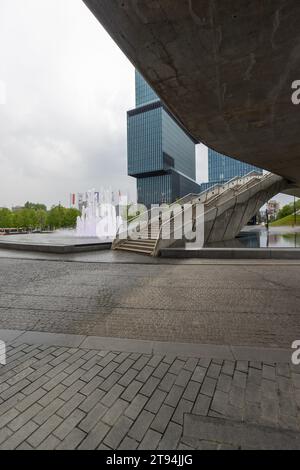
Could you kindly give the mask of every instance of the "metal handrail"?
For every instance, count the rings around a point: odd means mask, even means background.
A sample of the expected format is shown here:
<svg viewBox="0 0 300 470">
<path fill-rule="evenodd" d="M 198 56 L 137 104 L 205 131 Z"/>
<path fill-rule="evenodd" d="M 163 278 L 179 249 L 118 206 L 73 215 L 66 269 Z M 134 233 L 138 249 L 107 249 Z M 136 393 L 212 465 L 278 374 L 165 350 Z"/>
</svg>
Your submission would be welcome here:
<svg viewBox="0 0 300 470">
<path fill-rule="evenodd" d="M 230 184 L 234 182 L 234 181 L 243 180 L 248 179 L 246 178 L 251 178 L 251 174 L 253 178 L 256 176 L 260 179 L 260 175 L 256 175 L 255 172 L 256 171 L 252 171 L 242 177 L 235 177 L 225 183 L 225 187 L 226 185 L 227 187 L 223 192 L 227 191 L 226 190 L 230 189 Z M 169 220 L 165 222 L 161 225 L 159 234 L 157 238 L 157 242 L 160 238 L 161 234 L 163 228 L 166 224 L 170 224 L 172 220 L 174 220 L 176 216 L 178 216 L 179 213 L 169 219 Z M 208 189 L 204 191 L 198 195 L 200 201 L 200 196 L 211 191 L 214 187 L 223 186 L 218 183 L 211 188 Z M 271 175 L 273 174 L 269 173 L 265 175 L 262 175 L 262 179 Z M 213 209 L 212 207 L 208 212 Z M 219 196 L 220 194 L 216 195 Z M 179 214 L 182 215 L 182 213 Z"/>
</svg>

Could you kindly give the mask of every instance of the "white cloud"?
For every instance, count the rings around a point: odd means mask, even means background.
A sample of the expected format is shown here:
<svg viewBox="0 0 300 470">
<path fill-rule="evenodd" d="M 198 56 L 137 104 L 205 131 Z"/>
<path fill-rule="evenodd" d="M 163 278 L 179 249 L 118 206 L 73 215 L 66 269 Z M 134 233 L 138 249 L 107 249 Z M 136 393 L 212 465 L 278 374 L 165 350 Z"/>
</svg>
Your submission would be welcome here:
<svg viewBox="0 0 300 470">
<path fill-rule="evenodd" d="M 111 186 L 117 189 L 129 190 L 131 198 L 135 197 L 135 180 L 127 176 L 126 111 L 134 106 L 134 70 L 129 62 L 81 0 L 1 0 L 0 9 L 0 79 L 7 87 L 7 101 L 0 109 L 0 167 L 1 171 L 0 206 L 24 203 L 27 199 L 52 204 L 61 201 L 66 204 L 70 192 L 84 191 L 92 187 Z"/>
</svg>

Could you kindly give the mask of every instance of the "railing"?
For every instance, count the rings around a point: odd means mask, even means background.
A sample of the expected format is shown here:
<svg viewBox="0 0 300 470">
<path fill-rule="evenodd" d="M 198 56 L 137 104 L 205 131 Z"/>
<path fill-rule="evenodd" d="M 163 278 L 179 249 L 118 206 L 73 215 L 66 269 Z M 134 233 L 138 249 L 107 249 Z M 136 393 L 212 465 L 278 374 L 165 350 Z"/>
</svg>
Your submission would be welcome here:
<svg viewBox="0 0 300 470">
<path fill-rule="evenodd" d="M 255 178 L 259 179 L 261 183 L 261 181 L 268 177 L 273 176 L 271 173 L 264 175 L 259 175 L 254 172 L 250 172 L 243 177 L 236 177 L 222 185 L 218 184 L 201 193 L 197 197 L 199 201 L 192 201 L 192 205 L 198 204 L 200 203 L 205 204 L 209 198 L 207 198 L 208 194 L 215 195 L 214 200 L 224 193 L 226 190 L 236 187 L 240 181 L 243 185 L 247 184 Z M 154 254 L 157 254 L 161 248 L 162 242 L 161 243 L 162 238 L 161 236 L 165 226 L 168 224 L 170 227 L 170 236 L 174 238 L 174 227 L 176 227 L 177 218 L 181 218 L 182 221 L 183 214 L 183 210 L 172 216 L 170 215 L 170 219 L 166 221 L 162 224 L 160 228 L 159 235 L 156 240 Z M 194 225 L 199 217 L 204 217 L 204 213 L 192 220 Z M 185 229 L 184 228 L 189 222 L 181 224 L 181 230 Z M 216 189 L 221 187 L 222 191 L 218 191 L 216 195 Z M 215 209 L 214 207 L 208 210 L 208 213 Z M 173 232 L 171 231 L 173 224 Z"/>
<path fill-rule="evenodd" d="M 191 193 L 185 196 L 169 205 L 170 215 L 168 220 L 163 222 L 163 212 L 158 206 L 150 209 L 138 215 L 130 221 L 130 222 L 120 226 L 113 244 L 113 247 L 115 247 L 126 238 L 128 234 L 132 233 L 132 234 L 141 232 L 145 228 L 149 227 L 149 225 L 159 221 L 160 228 L 157 240 L 161 239 L 161 234 L 163 229 L 166 224 L 170 224 L 176 222 L 176 218 L 182 215 L 182 211 L 178 212 L 175 215 L 171 208 L 179 205 L 183 206 L 185 203 L 190 201 L 192 205 L 201 203 L 204 204 L 209 202 L 210 203 L 214 201 L 225 192 L 229 189 L 234 189 L 240 183 L 246 184 L 255 177 L 261 179 L 269 176 L 271 174 L 260 175 L 252 171 L 242 177 L 235 177 L 223 184 L 218 183 L 202 192 L 198 194 Z M 122 233 L 126 234 L 126 236 L 119 238 Z"/>
</svg>

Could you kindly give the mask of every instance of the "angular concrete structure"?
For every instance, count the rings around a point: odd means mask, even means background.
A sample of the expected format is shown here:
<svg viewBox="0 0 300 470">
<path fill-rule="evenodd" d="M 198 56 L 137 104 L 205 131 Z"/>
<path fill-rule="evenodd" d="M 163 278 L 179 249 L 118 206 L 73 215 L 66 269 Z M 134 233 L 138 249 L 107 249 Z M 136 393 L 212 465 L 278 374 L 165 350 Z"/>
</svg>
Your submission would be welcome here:
<svg viewBox="0 0 300 470">
<path fill-rule="evenodd" d="M 268 170 L 300 185 L 300 106 L 292 104 L 292 83 L 300 78 L 300 3 L 293 0 L 251 1 L 230 0 L 217 2 L 209 0 L 83 0 L 174 115 L 195 138 L 219 152 Z"/>
<path fill-rule="evenodd" d="M 264 175 L 251 174 L 240 178 L 236 178 L 222 185 L 217 185 L 198 195 L 190 194 L 170 206 L 169 211 L 153 209 L 142 215 L 132 222 L 127 231 L 122 233 L 122 229 L 113 243 L 113 249 L 140 253 L 154 256 L 158 256 L 163 249 L 178 245 L 185 235 L 187 241 L 192 239 L 194 234 L 198 234 L 198 242 L 203 243 L 197 247 L 207 246 L 211 243 L 234 239 L 245 225 L 255 216 L 261 207 L 275 195 L 290 187 L 288 181 L 279 176 L 269 173 Z"/>
</svg>

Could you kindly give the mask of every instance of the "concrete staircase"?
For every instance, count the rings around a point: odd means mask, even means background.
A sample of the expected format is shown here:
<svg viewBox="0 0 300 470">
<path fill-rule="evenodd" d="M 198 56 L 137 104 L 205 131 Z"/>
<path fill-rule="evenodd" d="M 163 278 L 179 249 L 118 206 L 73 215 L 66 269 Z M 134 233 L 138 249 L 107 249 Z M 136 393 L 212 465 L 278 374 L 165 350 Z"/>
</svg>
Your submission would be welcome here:
<svg viewBox="0 0 300 470">
<path fill-rule="evenodd" d="M 205 244 L 234 238 L 247 223 L 258 211 L 263 204 L 276 194 L 286 187 L 287 183 L 283 178 L 271 174 L 259 175 L 252 173 L 243 177 L 235 178 L 227 183 L 217 185 L 199 194 L 190 194 L 170 205 L 169 215 L 163 216 L 149 210 L 140 221 L 138 217 L 131 225 L 128 238 L 123 239 L 118 234 L 113 243 L 113 249 L 122 251 L 133 252 L 153 256 L 157 256 L 162 248 L 173 246 L 176 241 L 175 233 L 182 232 L 183 223 L 182 214 L 184 204 L 190 204 L 192 208 L 192 218 L 194 230 L 203 223 L 203 214 L 200 219 L 196 214 L 197 205 L 204 205 Z M 170 237 L 162 237 L 162 227 L 167 223 L 170 228 Z M 175 229 L 175 220 L 182 227 L 179 232 L 177 224 Z M 177 205 L 177 211 L 173 210 L 175 205 Z"/>
</svg>

